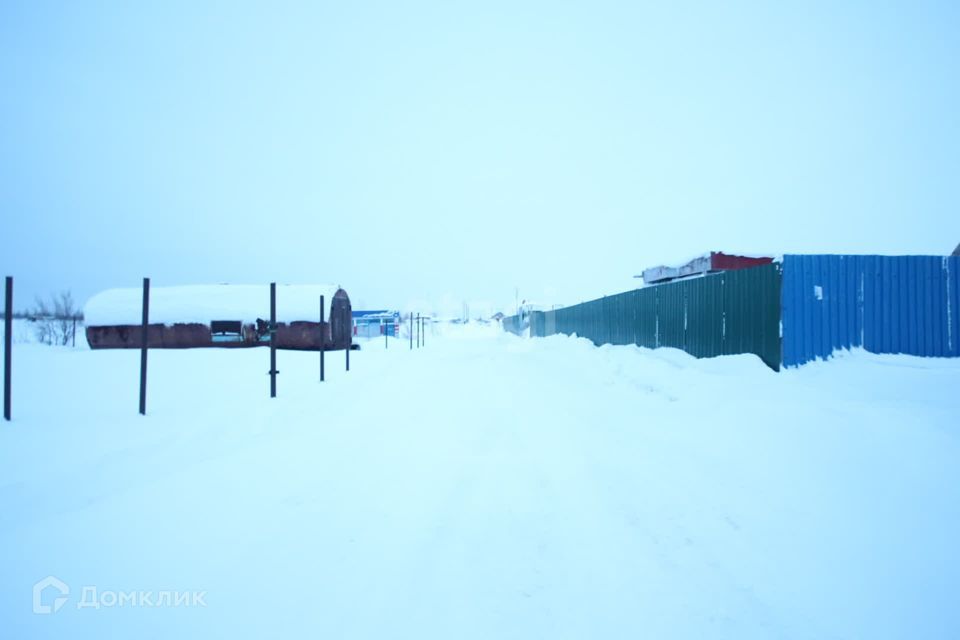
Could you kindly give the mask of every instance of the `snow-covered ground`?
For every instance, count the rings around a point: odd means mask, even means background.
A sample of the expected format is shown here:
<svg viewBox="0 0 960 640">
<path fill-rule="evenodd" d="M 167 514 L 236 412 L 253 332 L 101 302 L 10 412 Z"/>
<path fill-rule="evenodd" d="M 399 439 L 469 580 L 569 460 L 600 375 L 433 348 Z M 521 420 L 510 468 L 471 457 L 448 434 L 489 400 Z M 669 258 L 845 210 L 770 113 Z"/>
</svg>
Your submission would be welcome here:
<svg viewBox="0 0 960 640">
<path fill-rule="evenodd" d="M 677 351 L 593 346 L 574 338 L 521 339 L 488 327 L 452 327 L 411 353 L 404 341 L 370 342 L 351 356 L 352 372 L 343 372 L 343 352 L 327 356 L 327 382 L 318 384 L 318 354 L 279 352 L 279 398 L 268 399 L 268 350 L 150 351 L 148 417 L 137 416 L 138 353 L 17 345 L 13 424 L 0 424 L 0 624 L 3 638 L 67 637 L 254 638 L 947 638 L 960 636 L 960 362 L 854 353 L 775 375 L 752 355 L 697 361 Z M 70 587 L 61 610 L 48 615 L 32 613 L 32 585 L 52 575 Z M 160 606 L 160 592 L 202 594 L 197 606 Z M 96 588 L 101 608 L 82 607 L 85 586 Z M 42 594 L 41 605 L 52 605 L 58 593 L 51 587 Z"/>
</svg>

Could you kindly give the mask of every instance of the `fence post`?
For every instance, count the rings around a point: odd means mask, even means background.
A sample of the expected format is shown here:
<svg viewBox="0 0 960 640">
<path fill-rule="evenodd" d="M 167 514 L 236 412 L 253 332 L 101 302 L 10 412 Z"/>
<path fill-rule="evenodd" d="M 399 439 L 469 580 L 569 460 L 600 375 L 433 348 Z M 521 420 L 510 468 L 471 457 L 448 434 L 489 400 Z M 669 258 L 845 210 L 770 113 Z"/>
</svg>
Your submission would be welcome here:
<svg viewBox="0 0 960 640">
<path fill-rule="evenodd" d="M 427 316 L 423 316 L 421 320 L 422 326 L 423 324 L 422 331 L 423 335 L 422 344 L 425 347 L 426 330 Z"/>
<path fill-rule="evenodd" d="M 346 354 L 346 371 L 349 372 L 350 368 L 350 353 L 352 345 L 352 332 L 351 330 L 350 342 L 345 350 Z"/>
<path fill-rule="evenodd" d="M 413 350 L 413 316 L 412 311 L 409 314 L 409 335 L 410 349 Z"/>
<path fill-rule="evenodd" d="M 320 335 L 320 381 L 323 382 L 325 377 L 324 365 L 325 353 L 325 332 L 323 327 L 325 314 L 324 304 L 325 298 L 322 294 L 320 297 L 320 325 L 319 329 Z"/>
<path fill-rule="evenodd" d="M 4 419 L 11 422 L 12 386 L 12 324 L 13 278 L 8 275 L 5 280 L 5 312 L 4 325 L 5 329 L 4 340 Z"/>
<path fill-rule="evenodd" d="M 140 387 L 139 406 L 139 413 L 144 416 L 146 412 L 147 359 L 148 357 L 148 337 L 149 315 L 149 301 L 150 279 L 145 277 L 143 281 L 142 308 L 141 339 Z"/>
<path fill-rule="evenodd" d="M 388 347 L 388 326 L 385 318 L 384 317 L 383 324 L 383 331 L 385 339 L 385 349 L 389 348 Z"/>
<path fill-rule="evenodd" d="M 276 345 L 277 341 L 276 312 L 276 282 L 270 283 L 270 385 L 270 398 L 276 398 Z"/>
<path fill-rule="evenodd" d="M 416 342 L 417 348 L 420 348 L 420 340 L 421 342 L 420 331 L 421 326 L 420 319 L 420 315 L 418 312 L 416 320 Z"/>
</svg>

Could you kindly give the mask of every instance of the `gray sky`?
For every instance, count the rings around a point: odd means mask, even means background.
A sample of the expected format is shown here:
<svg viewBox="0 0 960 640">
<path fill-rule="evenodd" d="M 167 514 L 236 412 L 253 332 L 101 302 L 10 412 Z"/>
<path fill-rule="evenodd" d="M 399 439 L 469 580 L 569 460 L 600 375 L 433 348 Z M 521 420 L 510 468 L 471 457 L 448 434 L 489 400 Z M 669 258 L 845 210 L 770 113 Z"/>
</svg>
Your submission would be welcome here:
<svg viewBox="0 0 960 640">
<path fill-rule="evenodd" d="M 960 2 L 688 3 L 593 2 L 279 3 L 4 2 L 0 6 L 0 271 L 17 277 L 18 309 L 38 295 L 69 287 L 81 301 L 102 288 L 137 285 L 144 274 L 160 284 L 223 282 L 332 282 L 344 285 L 358 307 L 402 307 L 413 301 L 474 299 L 512 307 L 516 286 L 522 298 L 567 303 L 629 289 L 632 275 L 657 263 L 675 264 L 706 250 L 763 252 L 949 253 L 960 240 Z"/>
</svg>

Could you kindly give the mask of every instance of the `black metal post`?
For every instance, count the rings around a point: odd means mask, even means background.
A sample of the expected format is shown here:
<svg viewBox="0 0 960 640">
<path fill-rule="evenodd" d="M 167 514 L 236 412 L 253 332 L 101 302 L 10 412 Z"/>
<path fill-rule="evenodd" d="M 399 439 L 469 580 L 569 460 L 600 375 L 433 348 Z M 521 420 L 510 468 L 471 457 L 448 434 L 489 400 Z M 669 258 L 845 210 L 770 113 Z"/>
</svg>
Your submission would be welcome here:
<svg viewBox="0 0 960 640">
<path fill-rule="evenodd" d="M 409 318 L 409 326 L 410 324 L 409 331 L 410 349 L 413 350 L 413 315 L 410 311 Z"/>
<path fill-rule="evenodd" d="M 277 342 L 276 317 L 276 283 L 271 283 L 270 286 L 270 384 L 270 398 L 276 398 L 276 346 Z"/>
<path fill-rule="evenodd" d="M 77 319 L 75 315 L 73 318 L 72 326 L 71 341 L 72 342 L 71 346 L 75 348 L 75 344 L 76 328 Z"/>
<path fill-rule="evenodd" d="M 421 339 L 420 334 L 420 325 L 421 327 L 420 319 L 420 315 L 418 312 L 416 322 L 416 334 L 417 332 L 416 340 L 417 348 L 419 348 Z"/>
<path fill-rule="evenodd" d="M 13 280 L 12 276 L 7 276 L 5 280 L 5 312 L 4 325 L 5 329 L 4 340 L 4 417 L 6 421 L 11 421 L 12 387 L 12 348 Z"/>
<path fill-rule="evenodd" d="M 346 353 L 346 371 L 350 371 L 350 353 L 352 345 L 352 333 L 350 339 L 350 343 L 345 351 Z"/>
<path fill-rule="evenodd" d="M 325 336 L 324 325 L 325 311 L 324 306 L 325 298 L 322 294 L 320 297 L 320 381 L 323 382 L 325 378 L 325 361 L 324 363 L 325 355 Z"/>
<path fill-rule="evenodd" d="M 385 349 L 389 348 L 388 347 L 388 325 L 386 321 L 386 319 L 384 319 L 383 324 L 383 330 L 385 338 Z"/>
<path fill-rule="evenodd" d="M 427 320 L 427 316 L 423 316 L 422 320 L 421 321 L 423 326 L 422 329 L 423 333 L 422 346 L 426 347 L 425 346 L 426 328 Z"/>
<path fill-rule="evenodd" d="M 142 313 L 141 334 L 141 350 L 140 383 L 139 413 L 144 416 L 146 412 L 147 358 L 148 360 L 148 337 L 149 315 L 149 300 L 150 278 L 143 278 L 143 285 Z"/>
</svg>

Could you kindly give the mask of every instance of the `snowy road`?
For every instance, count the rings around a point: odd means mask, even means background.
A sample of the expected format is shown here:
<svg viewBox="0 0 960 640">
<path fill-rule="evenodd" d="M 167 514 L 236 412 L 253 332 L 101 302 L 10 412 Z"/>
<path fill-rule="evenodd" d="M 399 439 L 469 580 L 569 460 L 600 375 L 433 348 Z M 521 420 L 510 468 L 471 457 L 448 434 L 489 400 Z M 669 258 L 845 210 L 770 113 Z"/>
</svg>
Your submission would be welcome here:
<svg viewBox="0 0 960 640">
<path fill-rule="evenodd" d="M 16 354 L 15 422 L 0 429 L 0 617 L 9 637 L 327 637 L 331 638 L 956 637 L 960 632 L 960 559 L 955 542 L 960 538 L 960 362 L 856 354 L 776 375 L 750 355 L 698 362 L 678 352 L 592 346 L 574 339 L 525 340 L 483 329 L 452 331 L 411 353 L 404 343 L 372 343 L 353 357 L 353 372 L 342 372 L 342 352 L 328 358 L 328 382 L 317 384 L 317 354 L 280 352 L 279 399 L 267 399 L 267 351 L 151 351 L 149 416 L 136 416 L 137 353 L 21 347 Z M 105 592 L 204 592 L 204 606 L 106 606 Z M 71 588 L 65 606 L 49 616 L 31 613 L 32 585 L 51 574 Z M 96 587 L 102 607 L 83 607 L 83 587 Z"/>
</svg>

